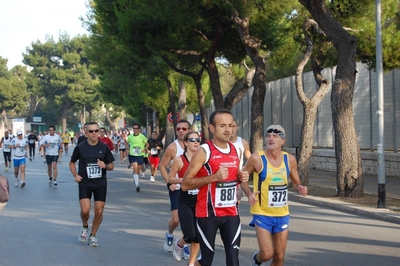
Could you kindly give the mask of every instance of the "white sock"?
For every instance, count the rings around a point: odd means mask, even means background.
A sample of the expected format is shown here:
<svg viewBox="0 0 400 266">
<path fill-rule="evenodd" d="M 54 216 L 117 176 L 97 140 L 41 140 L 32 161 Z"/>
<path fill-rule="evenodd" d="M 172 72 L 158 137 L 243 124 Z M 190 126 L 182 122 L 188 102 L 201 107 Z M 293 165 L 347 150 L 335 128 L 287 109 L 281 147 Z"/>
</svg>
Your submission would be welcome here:
<svg viewBox="0 0 400 266">
<path fill-rule="evenodd" d="M 134 181 L 136 186 L 139 186 L 139 178 L 138 174 L 133 174 Z"/>
</svg>

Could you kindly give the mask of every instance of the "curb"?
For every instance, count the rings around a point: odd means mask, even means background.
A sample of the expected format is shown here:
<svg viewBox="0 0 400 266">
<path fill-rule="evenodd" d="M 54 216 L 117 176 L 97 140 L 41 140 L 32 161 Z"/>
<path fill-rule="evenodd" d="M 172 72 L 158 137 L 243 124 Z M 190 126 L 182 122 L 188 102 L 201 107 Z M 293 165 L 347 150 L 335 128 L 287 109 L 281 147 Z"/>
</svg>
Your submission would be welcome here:
<svg viewBox="0 0 400 266">
<path fill-rule="evenodd" d="M 289 192 L 289 200 L 295 202 L 304 203 L 317 206 L 325 207 L 347 213 L 352 214 L 360 215 L 379 220 L 393 223 L 400 224 L 400 213 L 394 213 L 392 210 L 385 208 L 380 209 L 376 208 L 371 208 L 360 206 L 353 204 L 345 202 L 307 195 L 306 197 L 302 197 L 302 196 L 295 192 Z"/>
</svg>

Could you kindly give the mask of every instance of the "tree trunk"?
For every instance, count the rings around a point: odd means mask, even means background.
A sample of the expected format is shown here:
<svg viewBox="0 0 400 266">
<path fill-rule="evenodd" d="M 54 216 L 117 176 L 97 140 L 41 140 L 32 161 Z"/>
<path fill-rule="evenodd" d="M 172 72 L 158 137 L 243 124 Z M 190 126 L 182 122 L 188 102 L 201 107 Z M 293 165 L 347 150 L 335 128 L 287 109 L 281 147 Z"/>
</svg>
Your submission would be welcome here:
<svg viewBox="0 0 400 266">
<path fill-rule="evenodd" d="M 251 101 L 251 127 L 250 150 L 255 151 L 263 149 L 263 143 L 264 139 L 263 132 L 263 124 L 264 102 L 266 91 L 266 73 L 264 59 L 259 55 L 260 44 L 260 40 L 250 36 L 249 29 L 249 18 L 247 17 L 241 19 L 236 11 L 232 15 L 234 21 L 238 27 L 239 36 L 246 49 L 248 55 L 251 59 L 255 66 L 255 72 L 252 83 L 254 88 Z"/>
<path fill-rule="evenodd" d="M 335 151 L 337 163 L 337 182 L 338 196 L 359 197 L 363 197 L 363 184 L 361 162 L 361 158 L 354 121 L 352 101 L 353 97 L 356 73 L 356 39 L 343 29 L 339 22 L 335 19 L 325 4 L 325 0 L 299 0 L 302 5 L 309 11 L 325 34 L 335 47 L 338 53 L 338 61 L 335 79 L 332 90 L 331 99 L 331 105 L 334 131 L 335 133 Z"/>
<path fill-rule="evenodd" d="M 255 68 L 252 68 L 247 71 L 246 76 L 237 81 L 233 86 L 233 87 L 225 97 L 224 101 L 224 105 L 226 109 L 231 110 L 234 105 L 238 102 L 245 96 L 252 85 L 252 81 L 254 77 L 255 73 Z"/>
<path fill-rule="evenodd" d="M 37 95 L 31 94 L 30 98 L 29 115 L 30 121 L 33 122 L 33 118 L 34 114 L 37 104 L 36 104 L 38 97 Z"/>
<path fill-rule="evenodd" d="M 213 42 L 207 53 L 206 58 L 207 69 L 206 69 L 208 73 L 210 81 L 210 87 L 212 94 L 215 108 L 218 109 L 223 109 L 224 107 L 223 95 L 222 94 L 220 84 L 220 79 L 217 67 L 215 60 L 217 48 L 218 45 L 222 36 L 222 29 L 217 25 L 218 29 L 216 30 L 217 34 L 213 41 Z"/>
<path fill-rule="evenodd" d="M 314 126 L 317 113 L 317 108 L 324 98 L 329 88 L 329 82 L 325 79 L 323 77 L 321 73 L 321 62 L 317 60 L 312 60 L 312 66 L 315 80 L 319 87 L 311 99 L 308 98 L 305 93 L 303 87 L 303 82 L 302 78 L 304 67 L 308 62 L 312 54 L 313 48 L 313 44 L 310 36 L 308 32 L 311 27 L 313 27 L 315 32 L 318 32 L 318 26 L 315 21 L 308 19 L 303 23 L 303 34 L 304 34 L 307 47 L 306 51 L 296 70 L 296 79 L 295 79 L 297 95 L 303 106 L 303 119 L 298 161 L 298 169 L 300 178 L 303 185 L 308 185 L 309 177 L 309 168 L 314 138 L 313 134 L 314 132 Z"/>
<path fill-rule="evenodd" d="M 206 116 L 205 107 L 205 97 L 202 89 L 201 80 L 201 75 L 203 71 L 203 70 L 194 78 L 193 78 L 196 88 L 197 95 L 199 107 L 201 123 L 201 128 L 203 136 L 203 140 L 208 140 L 210 136 L 209 137 L 208 124 L 208 120 Z"/>
<path fill-rule="evenodd" d="M 2 110 L 0 115 L 1 119 L 0 119 L 1 121 L 4 125 L 4 130 L 7 129 L 9 129 L 7 114 L 4 108 L 3 110 Z"/>
<path fill-rule="evenodd" d="M 109 124 L 111 129 L 115 130 L 116 128 L 115 122 L 113 121 L 110 115 L 110 113 L 107 109 L 106 111 L 106 119 L 108 123 Z"/>
<path fill-rule="evenodd" d="M 70 107 L 70 102 L 68 101 L 67 100 L 64 104 L 62 111 L 62 133 L 64 133 L 67 129 L 67 114 Z"/>
<path fill-rule="evenodd" d="M 178 84 L 179 97 L 178 102 L 178 112 L 181 118 L 186 118 L 186 110 L 187 106 L 186 101 L 186 90 L 185 83 L 182 81 L 181 80 Z"/>
<path fill-rule="evenodd" d="M 209 139 L 208 122 L 208 120 L 206 116 L 205 107 L 205 97 L 202 89 L 201 78 L 204 71 L 206 67 L 203 65 L 197 74 L 191 72 L 177 67 L 173 64 L 166 58 L 164 57 L 164 61 L 173 69 L 177 72 L 184 75 L 191 77 L 195 83 L 198 100 L 199 108 L 201 119 L 202 130 L 203 134 L 203 138 L 208 139 Z M 169 86 L 173 86 L 170 84 L 169 82 Z M 168 125 L 168 121 L 167 119 L 167 123 Z"/>
<path fill-rule="evenodd" d="M 170 101 L 169 111 L 172 112 L 173 120 L 173 127 L 171 130 L 170 125 L 171 125 L 167 116 L 166 127 L 167 128 L 166 132 L 165 147 L 168 147 L 169 144 L 175 140 L 175 131 L 177 123 L 176 124 L 175 100 L 174 93 L 173 91 L 172 84 L 168 78 L 166 76 L 165 81 L 168 89 L 169 95 L 169 103 Z"/>
</svg>

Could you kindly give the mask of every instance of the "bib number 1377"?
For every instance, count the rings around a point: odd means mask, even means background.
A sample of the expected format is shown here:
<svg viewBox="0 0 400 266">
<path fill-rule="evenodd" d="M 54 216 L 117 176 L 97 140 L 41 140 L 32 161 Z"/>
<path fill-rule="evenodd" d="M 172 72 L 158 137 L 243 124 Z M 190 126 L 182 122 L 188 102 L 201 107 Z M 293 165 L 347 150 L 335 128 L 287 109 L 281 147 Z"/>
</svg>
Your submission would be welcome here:
<svg viewBox="0 0 400 266">
<path fill-rule="evenodd" d="M 101 169 L 98 165 L 94 163 L 92 164 L 88 163 L 86 168 L 87 172 L 87 173 L 88 178 L 101 178 L 102 174 Z"/>
</svg>

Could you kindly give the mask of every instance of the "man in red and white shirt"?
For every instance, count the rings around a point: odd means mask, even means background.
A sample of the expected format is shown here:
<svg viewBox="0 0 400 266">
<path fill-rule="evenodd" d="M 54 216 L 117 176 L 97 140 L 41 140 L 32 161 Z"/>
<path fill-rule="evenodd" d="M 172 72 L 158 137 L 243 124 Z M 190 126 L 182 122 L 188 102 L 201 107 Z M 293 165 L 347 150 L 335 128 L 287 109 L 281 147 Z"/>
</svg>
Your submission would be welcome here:
<svg viewBox="0 0 400 266">
<path fill-rule="evenodd" d="M 191 189 L 199 188 L 196 207 L 196 214 L 199 233 L 201 237 L 200 242 L 200 246 L 202 257 L 195 265 L 212 265 L 215 249 L 215 237 L 219 228 L 222 241 L 223 241 L 226 255 L 226 265 L 235 266 L 239 266 L 239 261 L 238 257 L 240 244 L 241 232 L 241 228 L 239 214 L 237 204 L 237 189 L 240 182 L 247 182 L 249 177 L 248 172 L 240 171 L 240 158 L 234 146 L 229 142 L 233 124 L 233 117 L 229 110 L 224 110 L 220 109 L 213 112 L 210 117 L 210 124 L 209 128 L 213 135 L 212 139 L 204 143 L 193 156 L 190 164 L 186 172 L 182 181 L 181 188 L 184 191 Z"/>
</svg>

